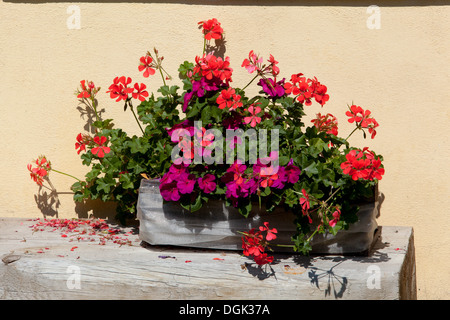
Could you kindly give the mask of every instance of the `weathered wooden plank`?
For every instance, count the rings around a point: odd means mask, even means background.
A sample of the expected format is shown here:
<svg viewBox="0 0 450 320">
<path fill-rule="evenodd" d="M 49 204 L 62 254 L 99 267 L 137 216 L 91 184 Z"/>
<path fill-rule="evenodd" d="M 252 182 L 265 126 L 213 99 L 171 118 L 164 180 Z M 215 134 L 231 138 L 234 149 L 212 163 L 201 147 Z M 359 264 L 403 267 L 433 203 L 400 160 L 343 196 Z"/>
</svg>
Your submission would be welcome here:
<svg viewBox="0 0 450 320">
<path fill-rule="evenodd" d="M 0 256 L 8 262 L 0 263 L 0 298 L 5 299 L 206 299 L 397 299 L 415 297 L 415 270 L 412 227 L 382 227 L 381 238 L 376 244 L 371 255 L 367 257 L 322 256 L 318 257 L 306 257 L 295 255 L 277 254 L 275 265 L 259 268 L 239 252 L 163 247 L 142 246 L 136 234 L 130 235 L 131 245 L 120 245 L 107 241 L 103 246 L 96 242 L 70 241 L 70 237 L 62 238 L 58 231 L 53 232 L 45 231 L 32 233 L 29 227 L 34 222 L 21 219 L 0 219 Z"/>
</svg>

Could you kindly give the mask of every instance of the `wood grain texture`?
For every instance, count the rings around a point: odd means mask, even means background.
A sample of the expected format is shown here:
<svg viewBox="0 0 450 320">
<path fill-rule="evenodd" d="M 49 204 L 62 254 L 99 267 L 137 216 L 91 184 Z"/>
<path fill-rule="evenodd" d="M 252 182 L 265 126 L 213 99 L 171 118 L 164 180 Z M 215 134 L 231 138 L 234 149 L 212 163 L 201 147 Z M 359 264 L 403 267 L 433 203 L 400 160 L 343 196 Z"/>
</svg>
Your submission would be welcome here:
<svg viewBox="0 0 450 320">
<path fill-rule="evenodd" d="M 403 297 L 414 298 L 415 282 L 415 266 L 412 245 L 413 230 L 409 227 L 382 227 L 380 239 L 369 256 L 327 256 L 307 257 L 285 254 L 275 254 L 276 264 L 260 268 L 239 252 L 231 251 L 208 250 L 142 245 L 136 234 L 131 236 L 131 245 L 119 245 L 108 241 L 104 246 L 94 242 L 72 241 L 67 238 L 62 238 L 59 232 L 41 231 L 32 233 L 29 227 L 34 221 L 7 218 L 0 220 L 0 257 L 15 256 L 10 263 L 0 263 L 0 299 L 224 299 L 399 299 Z"/>
</svg>

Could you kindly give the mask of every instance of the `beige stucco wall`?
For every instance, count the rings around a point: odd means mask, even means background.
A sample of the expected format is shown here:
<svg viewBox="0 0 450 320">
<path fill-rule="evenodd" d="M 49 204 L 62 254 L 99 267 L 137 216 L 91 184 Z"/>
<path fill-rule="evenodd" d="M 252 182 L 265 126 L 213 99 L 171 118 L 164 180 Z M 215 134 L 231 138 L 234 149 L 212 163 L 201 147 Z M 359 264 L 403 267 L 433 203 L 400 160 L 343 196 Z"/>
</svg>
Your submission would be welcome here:
<svg viewBox="0 0 450 320">
<path fill-rule="evenodd" d="M 303 7 L 298 0 L 276 5 L 277 1 L 261 1 L 259 5 L 235 0 L 228 5 L 219 5 L 221 1 L 192 1 L 133 3 L 73 3 L 80 8 L 81 29 L 69 29 L 67 9 L 72 3 L 6 2 L 0 1 L 0 86 L 2 183 L 0 187 L 0 217 L 42 217 L 44 213 L 56 213 L 60 217 L 86 216 L 91 208 L 75 206 L 69 188 L 73 180 L 53 173 L 51 180 L 58 193 L 59 203 L 39 207 L 35 198 L 39 190 L 29 177 L 25 165 L 42 153 L 47 155 L 54 167 L 81 177 L 86 171 L 74 150 L 75 136 L 84 129 L 86 121 L 77 109 L 78 103 L 73 93 L 82 79 L 92 80 L 103 88 L 98 97 L 100 106 L 108 117 L 114 118 L 116 125 L 133 134 L 139 132 L 131 113 L 123 113 L 122 104 L 116 104 L 105 92 L 115 76 L 127 75 L 154 88 L 160 85 L 160 78 L 144 79 L 136 68 L 140 57 L 155 45 L 165 57 L 165 68 L 176 77 L 179 63 L 201 53 L 202 45 L 200 33 L 196 28 L 197 21 L 217 17 L 226 31 L 227 51 L 234 69 L 234 85 L 243 87 L 251 77 L 239 66 L 252 48 L 267 58 L 271 52 L 278 61 L 283 75 L 289 78 L 291 74 L 301 72 L 309 76 L 315 76 L 329 88 L 330 100 L 321 111 L 333 113 L 340 121 L 340 134 L 345 137 L 353 128 L 346 120 L 345 112 L 348 104 L 354 103 L 370 109 L 380 125 L 376 139 L 364 140 L 356 134 L 351 141 L 358 146 L 367 146 L 384 155 L 386 173 L 379 187 L 386 197 L 379 221 L 381 225 L 413 225 L 415 232 L 418 295 L 419 299 L 450 299 L 450 234 L 450 188 L 449 149 L 450 99 L 450 5 L 414 6 L 391 6 L 379 4 L 381 29 L 370 29 L 367 25 L 367 5 L 356 1 L 328 6 L 322 1 L 310 1 Z M 100 216 L 111 212 L 111 207 L 98 207 Z M 308 113 L 313 116 L 321 108 L 313 105 Z M 41 197 L 48 193 L 48 189 L 41 189 Z"/>
</svg>

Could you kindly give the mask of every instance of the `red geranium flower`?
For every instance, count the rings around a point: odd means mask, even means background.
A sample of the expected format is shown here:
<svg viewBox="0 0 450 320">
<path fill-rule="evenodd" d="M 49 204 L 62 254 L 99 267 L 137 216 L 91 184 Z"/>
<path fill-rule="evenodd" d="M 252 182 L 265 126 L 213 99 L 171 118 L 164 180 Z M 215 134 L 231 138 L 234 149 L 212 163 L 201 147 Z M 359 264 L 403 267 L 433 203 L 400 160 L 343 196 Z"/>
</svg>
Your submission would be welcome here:
<svg viewBox="0 0 450 320">
<path fill-rule="evenodd" d="M 309 210 L 311 205 L 310 202 L 310 198 L 305 189 L 302 189 L 301 191 L 303 195 L 303 197 L 299 199 L 300 204 L 302 208 L 302 210 L 303 216 L 307 216 L 309 220 L 309 223 L 312 223 L 312 220 L 309 214 Z"/>
<path fill-rule="evenodd" d="M 272 54 L 270 54 L 270 57 L 268 61 L 270 63 L 269 67 L 268 67 L 273 76 L 276 77 L 280 72 L 280 68 L 275 65 L 278 64 L 278 61 L 275 60 Z"/>
<path fill-rule="evenodd" d="M 117 102 L 121 100 L 127 100 L 128 98 L 128 94 L 133 92 L 133 88 L 128 88 L 128 86 L 132 81 L 133 80 L 129 77 L 121 76 L 122 77 L 117 77 L 113 80 L 113 84 L 108 88 L 110 89 L 106 92 L 108 93 L 109 91 L 111 99 L 116 99 Z"/>
<path fill-rule="evenodd" d="M 253 228 L 242 236 L 242 242 L 243 254 L 246 256 L 251 256 L 258 265 L 262 265 L 271 263 L 275 260 L 273 256 L 269 256 L 265 253 L 265 249 L 268 245 L 268 241 L 276 239 L 276 235 L 277 231 L 275 228 L 269 229 L 268 222 L 264 222 L 264 226 L 259 227 L 258 231 Z M 265 239 L 261 232 L 267 231 Z"/>
<path fill-rule="evenodd" d="M 350 107 L 350 111 L 347 111 L 346 114 L 349 117 L 348 122 L 351 123 L 355 122 L 357 123 L 361 122 L 364 117 L 364 110 L 359 106 L 353 105 Z"/>
<path fill-rule="evenodd" d="M 324 132 L 328 134 L 332 134 L 336 136 L 338 135 L 338 125 L 337 118 L 328 112 L 326 115 L 321 115 L 321 113 L 316 114 L 316 119 L 311 120 L 312 123 L 317 127 L 319 131 Z"/>
<path fill-rule="evenodd" d="M 210 54 L 205 54 L 201 57 L 196 56 L 195 60 L 196 64 L 193 70 L 194 75 L 198 74 L 208 80 L 212 80 L 219 79 L 227 83 L 232 82 L 231 75 L 232 77 L 232 68 L 230 68 L 230 60 L 227 56 L 224 61 L 221 57 L 217 57 L 212 53 L 208 53 Z"/>
<path fill-rule="evenodd" d="M 36 166 L 34 169 L 31 164 L 27 164 L 27 168 L 30 172 L 30 176 L 33 181 L 39 185 L 42 186 L 44 179 L 48 174 L 51 169 L 51 163 L 47 160 L 45 156 L 40 156 L 35 162 Z"/>
<path fill-rule="evenodd" d="M 306 193 L 305 189 L 302 189 L 301 191 L 303 195 L 303 198 L 300 198 L 300 203 L 303 210 L 304 211 L 306 211 L 310 209 L 309 195 Z"/>
<path fill-rule="evenodd" d="M 94 97 L 96 93 L 100 90 L 100 88 L 96 88 L 93 82 L 92 81 L 82 80 L 80 81 L 81 91 L 78 89 L 76 95 L 77 93 L 77 97 L 81 99 L 85 98 Z"/>
<path fill-rule="evenodd" d="M 262 265 L 268 264 L 273 262 L 274 261 L 274 257 L 272 256 L 268 256 L 267 253 L 263 253 L 263 254 L 256 256 L 254 256 L 254 259 L 255 263 L 261 266 Z"/>
<path fill-rule="evenodd" d="M 291 75 L 291 82 L 286 82 L 284 85 L 287 94 L 292 94 L 296 97 L 299 102 L 308 106 L 312 104 L 311 99 L 314 98 L 322 107 L 329 99 L 329 95 L 325 92 L 327 92 L 327 87 L 319 82 L 315 77 L 312 79 L 308 79 L 301 73 Z"/>
<path fill-rule="evenodd" d="M 355 122 L 360 128 L 367 128 L 370 134 L 372 139 L 376 136 L 376 132 L 375 128 L 379 126 L 378 122 L 371 116 L 371 112 L 369 110 L 365 110 L 359 106 L 354 105 L 353 104 L 345 114 L 349 117 L 348 122 L 351 123 Z"/>
<path fill-rule="evenodd" d="M 327 92 L 327 87 L 319 82 L 316 78 L 315 76 L 314 79 L 307 79 L 310 83 L 310 89 L 317 103 L 319 103 L 322 107 L 329 99 L 329 95 L 325 92 Z"/>
<path fill-rule="evenodd" d="M 340 164 L 344 174 L 350 175 L 354 181 L 359 179 L 370 180 L 376 179 L 381 180 L 382 176 L 385 171 L 381 165 L 381 161 L 380 157 L 376 158 L 373 152 L 368 150 L 368 148 L 363 148 L 363 150 L 354 149 L 349 152 L 346 156 L 346 161 Z"/>
<path fill-rule="evenodd" d="M 298 101 L 303 104 L 303 103 L 308 106 L 312 104 L 311 100 L 312 96 L 311 89 L 306 78 L 301 76 L 304 75 L 300 73 L 298 74 L 292 74 L 290 82 L 286 82 L 284 85 L 287 94 L 291 93 L 296 96 Z"/>
<path fill-rule="evenodd" d="M 134 88 L 135 90 L 137 90 L 132 92 L 132 96 L 134 99 L 138 99 L 141 101 L 145 101 L 145 98 L 149 96 L 149 93 L 144 89 L 146 89 L 146 85 L 142 83 L 140 85 L 137 83 L 135 83 Z"/>
<path fill-rule="evenodd" d="M 242 106 L 242 102 L 240 102 L 241 96 L 235 94 L 235 89 L 231 88 L 229 88 L 221 91 L 220 95 L 217 97 L 216 101 L 219 105 L 219 109 L 223 109 L 226 107 L 231 110 L 233 110 L 237 108 Z"/>
<path fill-rule="evenodd" d="M 268 222 L 264 222 L 264 226 L 261 226 L 259 227 L 260 231 L 265 231 L 267 232 L 266 239 L 268 241 L 275 240 L 276 238 L 275 232 L 276 234 L 277 232 L 277 228 L 269 229 L 269 224 Z"/>
<path fill-rule="evenodd" d="M 84 80 L 80 81 L 81 87 L 81 89 L 82 89 L 77 96 L 79 98 L 89 98 L 90 96 L 90 94 L 87 89 L 85 83 L 87 81 Z"/>
<path fill-rule="evenodd" d="M 203 28 L 203 30 L 204 36 L 206 40 L 217 39 L 221 39 L 223 35 L 223 30 L 221 27 L 221 25 L 216 18 L 212 19 L 198 22 L 199 26 L 199 28 Z"/>
<path fill-rule="evenodd" d="M 257 256 L 264 252 L 264 248 L 261 243 L 263 239 L 261 232 L 257 231 L 253 228 L 242 238 L 242 242 L 243 254 L 246 256 Z"/>
<path fill-rule="evenodd" d="M 332 227 L 334 227 L 340 219 L 341 212 L 339 208 L 339 207 L 336 206 L 336 210 L 332 213 L 332 215 L 334 219 L 333 218 L 330 222 L 329 220 L 329 225 Z"/>
<path fill-rule="evenodd" d="M 107 138 L 104 136 L 98 137 L 100 136 L 96 136 L 93 140 L 95 141 L 93 142 L 99 146 L 92 148 L 91 152 L 95 155 L 96 155 L 100 158 L 102 158 L 112 150 L 108 147 L 107 147 L 103 145 L 107 142 Z"/>
<path fill-rule="evenodd" d="M 86 136 L 85 136 L 80 133 L 81 134 L 78 134 L 76 138 L 77 142 L 75 144 L 75 148 L 80 150 L 77 151 L 78 155 L 81 151 L 85 151 L 87 143 Z"/>
<path fill-rule="evenodd" d="M 146 56 L 142 56 L 140 59 L 140 63 L 138 67 L 139 72 L 140 71 L 144 71 L 143 76 L 147 78 L 148 77 L 155 74 L 155 66 L 153 62 L 153 58 L 151 56 L 147 55 Z"/>
</svg>

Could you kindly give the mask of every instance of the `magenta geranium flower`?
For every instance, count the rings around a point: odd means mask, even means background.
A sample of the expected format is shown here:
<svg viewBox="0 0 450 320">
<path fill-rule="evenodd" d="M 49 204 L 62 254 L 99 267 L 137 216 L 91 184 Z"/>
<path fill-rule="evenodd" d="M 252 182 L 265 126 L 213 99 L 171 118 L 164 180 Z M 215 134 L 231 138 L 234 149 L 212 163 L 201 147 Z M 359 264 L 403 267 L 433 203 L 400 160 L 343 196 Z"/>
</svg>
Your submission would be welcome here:
<svg viewBox="0 0 450 320">
<path fill-rule="evenodd" d="M 172 164 L 170 168 L 169 169 L 169 173 L 175 176 L 178 176 L 187 171 L 187 166 L 188 168 L 189 164 L 179 163 L 181 164 L 174 164 L 176 163 Z"/>
<path fill-rule="evenodd" d="M 202 191 L 206 193 L 210 193 L 214 191 L 216 188 L 215 176 L 211 174 L 206 174 L 203 178 L 199 178 L 198 181 L 199 186 Z"/>
<path fill-rule="evenodd" d="M 222 178 L 222 182 L 223 180 L 226 184 L 227 183 L 231 181 L 235 181 L 236 183 L 241 184 L 244 180 L 243 176 L 245 171 L 247 167 L 246 165 L 239 163 L 239 161 L 235 161 L 226 171 L 226 172 Z"/>
<path fill-rule="evenodd" d="M 276 82 L 272 79 L 268 78 L 266 79 L 261 79 L 258 83 L 262 88 L 265 93 L 270 97 L 273 98 L 282 97 L 285 93 L 284 84 L 285 80 L 284 78 L 280 81 Z"/>
<path fill-rule="evenodd" d="M 280 189 L 282 189 L 284 188 L 286 183 L 288 180 L 288 176 L 284 167 L 279 167 L 277 173 L 277 179 L 273 181 L 272 187 Z"/>
<path fill-rule="evenodd" d="M 287 181 L 290 183 L 296 183 L 299 179 L 300 173 L 301 175 L 301 170 L 296 166 L 293 163 L 293 159 L 290 159 L 289 163 L 288 164 L 285 168 L 285 172 L 287 177 Z"/>
<path fill-rule="evenodd" d="M 177 185 L 178 191 L 182 194 L 191 194 L 195 186 L 196 180 L 196 178 L 194 174 L 192 174 L 185 172 L 178 177 Z"/>
<path fill-rule="evenodd" d="M 222 123 L 225 129 L 231 129 L 235 130 L 239 128 L 242 124 L 243 120 L 243 117 L 238 113 L 234 111 L 231 111 L 230 113 L 230 117 L 225 118 Z"/>
<path fill-rule="evenodd" d="M 163 183 L 161 180 L 160 189 L 160 193 L 164 200 L 169 201 L 177 201 L 181 198 L 180 197 L 179 191 L 177 187 L 177 182 L 172 180 L 173 179 L 168 179 L 171 181 L 169 182 Z"/>
<path fill-rule="evenodd" d="M 168 129 L 167 130 L 166 128 L 167 132 L 171 138 L 172 142 L 177 142 L 180 140 L 178 139 L 172 138 L 173 133 L 175 132 L 177 136 L 180 132 L 175 130 L 180 129 L 187 129 L 191 137 L 192 136 L 194 135 L 194 129 L 193 122 L 190 120 L 187 119 L 182 122 L 177 124 L 175 124 L 172 128 Z"/>
</svg>

